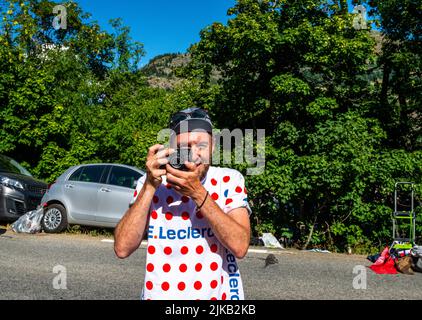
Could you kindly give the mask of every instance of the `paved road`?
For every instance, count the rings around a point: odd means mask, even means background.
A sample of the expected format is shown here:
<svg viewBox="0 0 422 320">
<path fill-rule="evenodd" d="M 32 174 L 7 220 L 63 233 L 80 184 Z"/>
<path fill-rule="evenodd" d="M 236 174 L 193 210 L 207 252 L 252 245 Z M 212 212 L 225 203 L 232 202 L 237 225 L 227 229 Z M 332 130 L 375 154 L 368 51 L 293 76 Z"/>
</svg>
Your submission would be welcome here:
<svg viewBox="0 0 422 320">
<path fill-rule="evenodd" d="M 77 235 L 48 235 L 44 234 L 32 235 L 15 234 L 9 231 L 0 235 L 0 299 L 138 299 L 144 275 L 145 255 L 145 247 L 141 246 L 131 257 L 125 260 L 119 260 L 114 255 L 112 243 L 100 242 L 101 238 Z M 363 256 L 304 252 L 292 250 L 286 250 L 276 253 L 279 263 L 264 268 L 265 253 L 250 252 L 239 264 L 245 287 L 245 295 L 249 299 L 422 299 L 422 274 L 408 275 L 377 275 L 367 268 L 367 290 L 357 290 L 353 288 L 353 268 L 358 265 L 369 266 L 370 262 Z M 58 275 L 52 271 L 55 265 L 65 266 L 67 274 L 67 290 L 58 290 L 53 288 L 53 279 Z"/>
</svg>

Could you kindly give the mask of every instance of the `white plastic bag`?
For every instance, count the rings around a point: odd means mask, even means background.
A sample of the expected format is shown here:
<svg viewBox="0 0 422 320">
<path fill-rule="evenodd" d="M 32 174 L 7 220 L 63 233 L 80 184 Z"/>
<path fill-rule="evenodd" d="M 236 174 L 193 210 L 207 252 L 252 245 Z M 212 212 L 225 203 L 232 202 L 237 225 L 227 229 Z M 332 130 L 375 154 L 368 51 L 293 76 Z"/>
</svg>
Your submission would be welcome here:
<svg viewBox="0 0 422 320">
<path fill-rule="evenodd" d="M 411 250 L 411 252 L 412 256 L 422 258 L 422 246 L 418 246 L 416 244 Z"/>
<path fill-rule="evenodd" d="M 32 234 L 37 233 L 41 231 L 41 221 L 43 217 L 44 213 L 43 209 L 44 208 L 40 207 L 35 210 L 28 212 L 20 217 L 20 218 L 11 225 L 12 230 L 17 233 L 30 233 Z"/>
<path fill-rule="evenodd" d="M 273 248 L 277 248 L 284 249 L 282 246 L 274 236 L 270 233 L 263 233 L 262 237 L 260 237 L 264 243 L 265 248 L 266 247 Z"/>
<path fill-rule="evenodd" d="M 413 271 L 422 272 L 422 246 L 418 246 L 416 245 L 412 248 L 411 253 L 411 254 L 413 258 L 414 265 L 412 268 L 415 270 Z"/>
</svg>

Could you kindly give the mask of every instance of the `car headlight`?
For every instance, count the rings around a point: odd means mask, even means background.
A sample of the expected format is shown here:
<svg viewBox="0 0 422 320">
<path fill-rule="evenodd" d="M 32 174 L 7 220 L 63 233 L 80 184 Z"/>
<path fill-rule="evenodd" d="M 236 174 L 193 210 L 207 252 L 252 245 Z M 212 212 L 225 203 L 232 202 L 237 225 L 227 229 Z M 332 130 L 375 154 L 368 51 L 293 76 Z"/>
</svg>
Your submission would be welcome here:
<svg viewBox="0 0 422 320">
<path fill-rule="evenodd" d="M 4 186 L 16 189 L 24 190 L 24 188 L 21 182 L 18 181 L 7 177 L 1 176 L 0 177 L 0 184 L 4 185 Z"/>
</svg>

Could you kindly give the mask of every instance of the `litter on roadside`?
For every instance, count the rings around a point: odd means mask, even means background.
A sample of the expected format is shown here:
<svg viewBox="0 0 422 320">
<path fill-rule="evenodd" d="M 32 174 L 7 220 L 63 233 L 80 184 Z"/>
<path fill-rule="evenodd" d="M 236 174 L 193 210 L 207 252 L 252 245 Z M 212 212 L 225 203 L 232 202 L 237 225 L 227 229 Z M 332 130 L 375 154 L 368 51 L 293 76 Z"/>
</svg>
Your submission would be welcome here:
<svg viewBox="0 0 422 320">
<path fill-rule="evenodd" d="M 42 228 L 41 223 L 44 213 L 43 207 L 40 206 L 35 210 L 28 212 L 20 217 L 20 218 L 11 225 L 12 230 L 17 233 L 27 233 L 34 234 L 40 232 Z"/>
<path fill-rule="evenodd" d="M 262 237 L 259 238 L 263 241 L 265 247 L 271 248 L 275 248 L 284 249 L 283 247 L 275 237 L 270 233 L 263 233 Z"/>
<path fill-rule="evenodd" d="M 369 267 L 371 270 L 378 274 L 396 274 L 399 272 L 405 274 L 412 275 L 414 271 L 418 272 L 422 272 L 422 246 L 414 246 L 411 250 L 403 249 L 396 249 L 393 245 L 391 248 L 385 247 L 381 253 L 373 256 L 368 256 L 367 259 L 374 263 Z"/>
<path fill-rule="evenodd" d="M 415 245 L 416 219 L 416 215 L 414 207 L 414 182 L 396 182 L 394 189 L 394 211 L 392 216 L 393 226 L 393 242 L 390 247 L 386 246 L 380 254 L 366 257 L 373 263 L 369 268 L 378 274 L 396 274 L 398 272 L 405 274 L 413 274 L 413 271 L 422 272 L 422 247 Z M 400 204 L 400 189 L 406 187 L 410 187 L 410 201 L 409 205 Z"/>
<path fill-rule="evenodd" d="M 312 252 L 325 253 L 331 253 L 330 251 L 321 249 L 309 249 L 304 251 Z"/>
<path fill-rule="evenodd" d="M 413 262 L 414 264 L 412 268 L 415 270 L 413 271 L 422 272 L 422 246 L 417 246 L 415 245 L 412 249 L 410 253 L 413 259 Z"/>
</svg>

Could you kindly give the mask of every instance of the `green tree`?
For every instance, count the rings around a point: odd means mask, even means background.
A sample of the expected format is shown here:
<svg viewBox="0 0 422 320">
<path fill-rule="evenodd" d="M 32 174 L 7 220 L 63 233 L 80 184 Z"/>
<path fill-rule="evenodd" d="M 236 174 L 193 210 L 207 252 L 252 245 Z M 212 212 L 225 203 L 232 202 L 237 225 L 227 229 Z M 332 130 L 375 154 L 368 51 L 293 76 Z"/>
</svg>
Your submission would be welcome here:
<svg viewBox="0 0 422 320">
<path fill-rule="evenodd" d="M 254 212 L 255 231 L 275 231 L 279 236 L 288 231 L 301 247 L 323 246 L 342 251 L 349 245 L 360 251 L 383 245 L 390 240 L 391 195 L 395 180 L 406 179 L 421 182 L 421 151 L 412 153 L 389 145 L 389 138 L 404 138 L 404 132 L 390 133 L 379 115 L 379 90 L 375 73 L 378 69 L 374 38 L 369 27 L 358 29 L 353 26 L 354 15 L 348 12 L 346 1 L 268 1 L 238 0 L 228 14 L 232 16 L 227 25 L 215 23 L 201 31 L 201 41 L 191 47 L 192 61 L 185 74 L 201 83 L 203 90 L 215 94 L 210 110 L 220 127 L 239 128 L 265 128 L 267 135 L 266 171 L 264 175 L 247 177 Z M 221 78 L 213 90 L 210 76 L 213 71 L 219 71 Z M 396 161 L 400 155 L 402 162 Z"/>
<path fill-rule="evenodd" d="M 422 2 L 415 0 L 409 0 L 399 1 L 395 0 L 385 1 L 368 1 L 372 8 L 371 14 L 377 18 L 384 38 L 381 54 L 379 58 L 379 66 L 384 71 L 379 94 L 379 107 L 376 115 L 381 119 L 388 134 L 390 145 L 396 148 L 405 148 L 410 151 L 422 149 L 422 136 L 421 132 L 422 122 L 422 31 Z"/>
<path fill-rule="evenodd" d="M 133 164 L 134 160 L 124 156 L 124 147 L 135 147 L 131 143 L 135 130 L 135 124 L 126 118 L 143 112 L 142 108 L 150 109 L 157 107 L 157 96 L 161 95 L 160 90 L 146 89 L 145 77 L 137 70 L 140 57 L 144 54 L 142 44 L 132 41 L 129 34 L 130 30 L 117 19 L 111 21 L 115 32 L 110 34 L 102 30 L 97 23 L 89 21 L 90 15 L 85 13 L 75 2 L 68 2 L 64 4 L 67 10 L 67 29 L 54 29 L 53 24 L 55 2 L 43 0 L 20 1 L 11 0 L 2 2 L 0 9 L 0 15 L 3 19 L 0 28 L 0 64 L 2 72 L 0 76 L 0 153 L 5 153 L 24 163 L 34 174 L 49 181 L 53 180 L 68 167 L 82 162 L 105 161 L 128 161 Z M 129 107 L 124 104 L 129 101 L 133 102 Z M 144 143 L 136 147 L 146 148 Z M 127 130 L 130 122 L 132 131 Z M 142 100 L 144 107 L 138 103 Z M 120 130 L 121 134 L 114 134 Z"/>
</svg>

